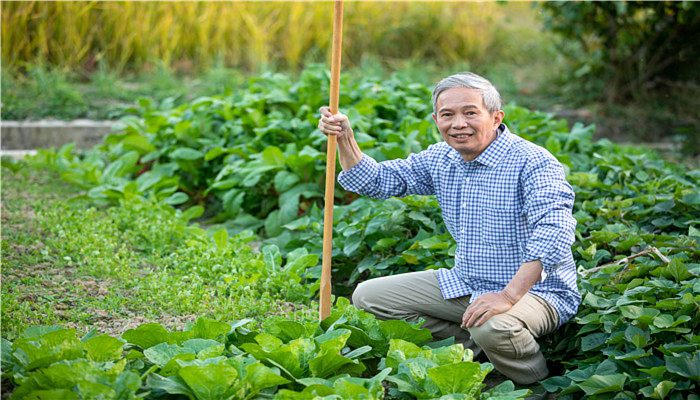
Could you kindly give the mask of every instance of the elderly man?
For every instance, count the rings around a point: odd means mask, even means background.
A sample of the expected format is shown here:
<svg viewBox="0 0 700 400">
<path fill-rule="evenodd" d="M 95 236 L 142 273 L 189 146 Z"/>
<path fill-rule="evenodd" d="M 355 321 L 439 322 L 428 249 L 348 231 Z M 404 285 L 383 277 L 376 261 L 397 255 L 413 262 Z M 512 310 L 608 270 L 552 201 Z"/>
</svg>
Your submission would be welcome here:
<svg viewBox="0 0 700 400">
<path fill-rule="evenodd" d="M 344 114 L 332 115 L 326 106 L 322 108 L 318 127 L 325 135 L 337 135 L 340 162 L 343 170 L 337 179 L 346 190 L 378 198 L 416 194 L 437 196 L 447 228 L 457 242 L 454 268 L 409 273 L 373 279 L 359 284 L 352 297 L 355 305 L 384 319 L 399 318 L 410 320 L 425 319 L 425 325 L 436 338 L 454 337 L 477 354 L 482 350 L 498 371 L 518 383 L 529 384 L 548 376 L 547 366 L 536 339 L 555 330 L 574 315 L 580 302 L 576 281 L 576 270 L 570 247 L 573 243 L 576 223 L 572 215 L 574 196 L 561 164 L 546 150 L 515 135 L 502 122 L 504 117 L 499 93 L 489 81 L 473 73 L 462 73 L 447 77 L 438 83 L 433 92 L 434 120 L 444 140 L 404 159 L 378 162 L 361 152 L 348 119 Z"/>
</svg>

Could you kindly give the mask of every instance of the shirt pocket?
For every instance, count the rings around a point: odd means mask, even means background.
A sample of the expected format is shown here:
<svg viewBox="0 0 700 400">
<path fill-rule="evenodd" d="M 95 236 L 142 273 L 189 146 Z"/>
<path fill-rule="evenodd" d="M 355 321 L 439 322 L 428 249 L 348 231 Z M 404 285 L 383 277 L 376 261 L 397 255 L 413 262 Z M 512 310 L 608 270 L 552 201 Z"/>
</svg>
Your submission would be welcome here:
<svg viewBox="0 0 700 400">
<path fill-rule="evenodd" d="M 490 246 L 497 247 L 505 247 L 509 248 L 518 246 L 518 224 L 520 217 L 518 209 L 490 207 L 491 208 L 484 208 L 480 220 L 480 228 L 482 242 Z"/>
</svg>

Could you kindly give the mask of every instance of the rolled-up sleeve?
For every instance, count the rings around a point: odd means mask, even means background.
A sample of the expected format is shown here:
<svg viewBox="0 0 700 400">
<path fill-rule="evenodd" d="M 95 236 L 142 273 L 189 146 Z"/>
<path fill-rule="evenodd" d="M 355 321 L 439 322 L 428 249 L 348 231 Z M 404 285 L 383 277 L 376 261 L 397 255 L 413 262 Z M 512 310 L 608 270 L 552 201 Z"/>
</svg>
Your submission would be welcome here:
<svg viewBox="0 0 700 400">
<path fill-rule="evenodd" d="M 571 258 L 571 247 L 575 239 L 576 220 L 572 217 L 572 210 L 575 196 L 571 185 L 566 181 L 564 169 L 560 163 L 552 157 L 537 161 L 532 167 L 527 167 L 523 172 L 523 185 L 525 189 L 524 205 L 528 226 L 531 233 L 526 245 L 522 262 L 541 260 L 544 272 L 548 275 L 560 265 Z"/>
<path fill-rule="evenodd" d="M 424 151 L 417 154 L 412 154 L 405 159 L 386 161 L 380 163 L 364 153 L 360 162 L 350 169 L 339 174 L 338 181 L 345 190 L 376 198 L 388 198 L 393 196 L 400 197 L 415 194 L 429 195 L 434 194 L 434 185 L 427 166 L 427 158 L 431 156 L 431 147 Z"/>
</svg>

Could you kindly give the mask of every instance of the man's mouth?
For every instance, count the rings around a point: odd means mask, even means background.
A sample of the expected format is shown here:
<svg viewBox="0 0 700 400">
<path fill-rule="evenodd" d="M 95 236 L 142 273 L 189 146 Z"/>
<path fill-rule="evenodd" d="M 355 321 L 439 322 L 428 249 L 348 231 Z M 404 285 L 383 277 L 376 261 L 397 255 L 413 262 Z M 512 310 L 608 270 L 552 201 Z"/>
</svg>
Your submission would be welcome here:
<svg viewBox="0 0 700 400">
<path fill-rule="evenodd" d="M 451 137 L 459 139 L 467 138 L 473 136 L 473 133 L 468 133 L 470 134 L 465 133 L 463 134 L 450 134 L 450 138 Z"/>
</svg>

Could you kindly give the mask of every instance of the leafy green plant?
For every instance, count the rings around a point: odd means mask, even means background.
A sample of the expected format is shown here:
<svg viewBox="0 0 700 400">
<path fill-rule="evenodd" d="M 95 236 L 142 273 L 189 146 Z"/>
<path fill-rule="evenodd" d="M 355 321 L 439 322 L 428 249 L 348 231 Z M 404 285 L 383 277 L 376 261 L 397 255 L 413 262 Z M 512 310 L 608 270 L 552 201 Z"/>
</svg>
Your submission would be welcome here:
<svg viewBox="0 0 700 400">
<path fill-rule="evenodd" d="M 279 399 L 316 398 L 385 398 L 383 382 L 398 383 L 398 390 L 402 391 L 404 375 L 412 370 L 407 363 L 429 362 L 427 393 L 457 394 L 457 398 L 479 395 L 482 381 L 489 370 L 471 361 L 471 352 L 458 345 L 442 346 L 436 342 L 433 349 L 416 345 L 431 340 L 430 332 L 403 321 L 378 321 L 372 316 L 349 305 L 347 300 L 340 300 L 330 322 L 295 321 L 278 317 L 264 323 L 261 331 L 249 330 L 251 320 L 242 320 L 229 324 L 201 317 L 181 331 L 171 331 L 156 323 L 144 324 L 125 332 L 120 339 L 91 332 L 79 338 L 74 330 L 51 327 L 30 327 L 13 343 L 3 339 L 2 345 L 3 379 L 9 379 L 17 386 L 10 398 L 28 398 L 46 396 L 62 396 L 69 398 L 171 398 L 182 396 L 192 399 L 245 399 L 274 396 Z M 379 348 L 364 344 L 361 337 L 369 327 L 378 328 L 390 347 Z M 479 373 L 461 376 L 459 385 L 447 382 L 466 367 Z M 365 363 L 386 365 L 378 372 L 367 371 Z M 519 399 L 525 391 L 509 391 Z"/>
<path fill-rule="evenodd" d="M 507 123 L 513 132 L 548 149 L 562 162 L 576 194 L 574 216 L 578 223 L 573 251 L 582 277 L 584 304 L 577 319 L 550 338 L 550 359 L 560 362 L 568 372 L 545 383 L 546 387 L 563 395 L 679 397 L 697 389 L 693 363 L 697 357 L 698 282 L 700 206 L 700 173 L 669 164 L 647 150 L 616 145 L 606 140 L 593 140 L 594 126 L 572 125 L 549 115 L 510 105 L 506 108 Z M 151 198 L 153 202 L 187 205 L 233 231 L 251 227 L 263 235 L 262 259 L 252 264 L 260 276 L 276 282 L 287 277 L 309 280 L 312 294 L 317 289 L 322 217 L 319 204 L 323 178 L 323 136 L 313 129 L 316 109 L 326 97 L 327 75 L 311 67 L 294 83 L 285 74 L 267 74 L 250 81 L 247 89 L 223 98 L 203 98 L 177 108 L 143 101 L 131 110 L 134 115 L 123 120 L 124 129 L 108 138 L 102 146 L 82 156 L 68 149 L 42 152 L 33 162 L 51 167 L 86 190 L 86 196 L 103 205 Z M 412 197 L 382 201 L 357 198 L 338 189 L 334 231 L 334 281 L 345 287 L 336 293 L 347 294 L 353 283 L 366 278 L 428 268 L 450 267 L 455 245 L 445 230 L 435 199 Z M 373 394 L 374 382 L 353 379 L 369 379 L 381 373 L 380 360 L 389 352 L 390 340 L 412 338 L 419 346 L 431 340 L 417 327 L 408 327 L 395 321 L 380 321 L 347 307 L 322 322 L 320 335 L 336 329 L 325 356 L 338 362 L 338 368 L 325 371 L 312 367 L 309 360 L 323 351 L 316 332 L 290 323 L 272 332 L 236 333 L 232 343 L 243 353 L 253 353 L 271 368 L 278 368 L 298 395 L 331 396 L 350 382 Z M 398 157 L 420 150 L 438 138 L 428 118 L 429 88 L 394 78 L 380 83 L 369 77 L 347 85 L 345 103 L 364 151 L 379 160 Z M 438 383 L 395 371 L 385 379 L 400 379 L 405 389 L 427 397 L 448 395 Z M 327 389 L 297 387 L 301 375 L 320 380 Z M 275 359 L 272 348 L 284 348 L 296 361 Z M 424 373 L 438 366 L 420 360 Z M 351 353 L 366 346 L 370 348 L 365 354 Z M 277 336 L 288 329 L 297 336 Z M 347 373 L 350 380 L 332 379 Z"/>
</svg>

